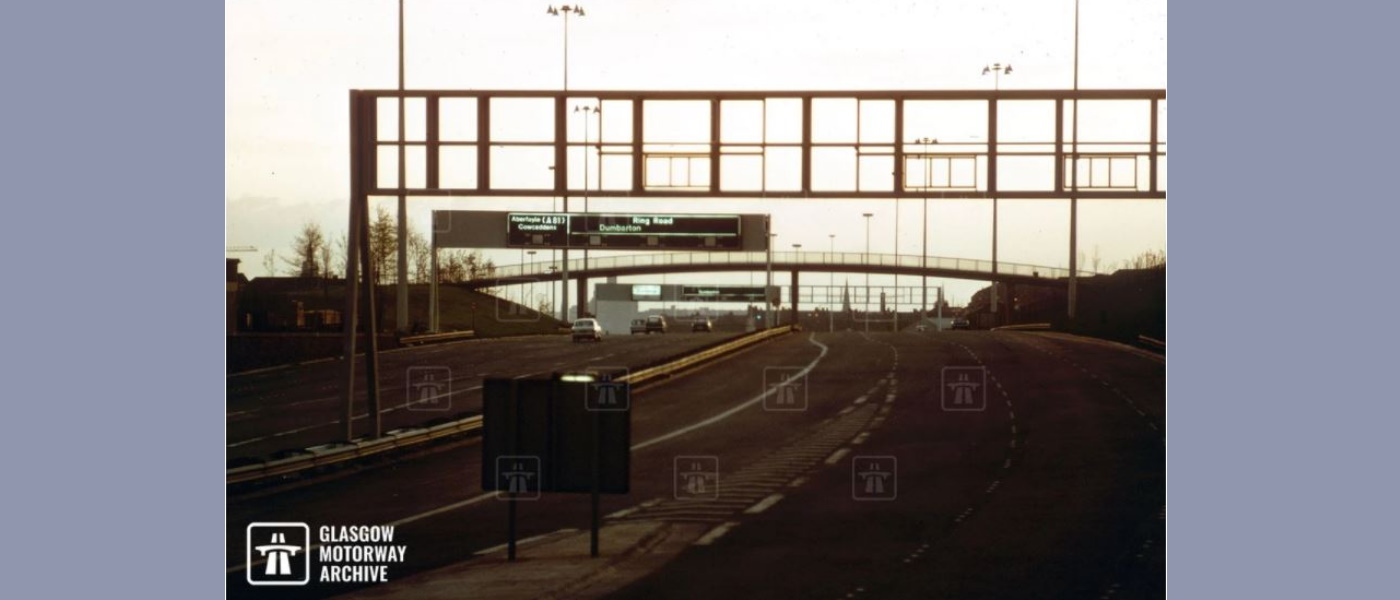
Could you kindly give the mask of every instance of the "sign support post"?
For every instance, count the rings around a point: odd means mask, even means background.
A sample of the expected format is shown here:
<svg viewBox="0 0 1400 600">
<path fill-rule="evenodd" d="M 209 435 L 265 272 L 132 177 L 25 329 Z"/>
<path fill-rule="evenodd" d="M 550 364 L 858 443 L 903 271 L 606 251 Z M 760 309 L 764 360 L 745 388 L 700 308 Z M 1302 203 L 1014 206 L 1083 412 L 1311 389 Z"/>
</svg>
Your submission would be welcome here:
<svg viewBox="0 0 1400 600">
<path fill-rule="evenodd" d="M 595 410 L 591 416 L 592 429 L 591 446 L 591 521 L 590 556 L 594 558 L 599 557 L 600 503 L 600 488 L 601 484 L 600 459 L 601 446 L 600 441 L 601 432 L 600 411 Z"/>
</svg>

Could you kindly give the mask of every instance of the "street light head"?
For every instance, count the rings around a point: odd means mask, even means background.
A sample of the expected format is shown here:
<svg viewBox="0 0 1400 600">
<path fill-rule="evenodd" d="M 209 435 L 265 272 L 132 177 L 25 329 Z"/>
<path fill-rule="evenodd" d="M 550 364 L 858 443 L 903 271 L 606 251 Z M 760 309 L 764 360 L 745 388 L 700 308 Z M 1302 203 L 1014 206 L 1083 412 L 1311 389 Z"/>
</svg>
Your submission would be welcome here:
<svg viewBox="0 0 1400 600">
<path fill-rule="evenodd" d="M 873 213 L 863 213 L 863 217 L 869 218 L 873 216 Z"/>
</svg>

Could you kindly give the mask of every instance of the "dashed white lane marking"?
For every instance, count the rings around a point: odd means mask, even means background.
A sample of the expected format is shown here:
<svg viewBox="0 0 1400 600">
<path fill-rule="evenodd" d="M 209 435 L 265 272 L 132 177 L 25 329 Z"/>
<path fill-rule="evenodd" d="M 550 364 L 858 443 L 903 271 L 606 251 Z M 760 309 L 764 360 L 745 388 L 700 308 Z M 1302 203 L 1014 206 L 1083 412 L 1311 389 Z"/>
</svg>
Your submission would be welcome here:
<svg viewBox="0 0 1400 600">
<path fill-rule="evenodd" d="M 848 414 L 854 410 L 856 406 L 846 406 L 843 410 L 839 411 L 838 415 L 844 415 Z"/>
<path fill-rule="evenodd" d="M 534 372 L 536 373 L 528 373 L 520 375 L 513 377 L 513 379 L 521 379 L 529 377 L 538 374 L 538 372 Z"/>
<path fill-rule="evenodd" d="M 1017 428 L 1014 424 L 1010 426 L 1012 436 L 1017 434 Z"/>
<path fill-rule="evenodd" d="M 762 500 L 744 511 L 745 514 L 759 514 L 771 507 L 783 499 L 783 495 L 775 493 L 766 497 Z"/>
<path fill-rule="evenodd" d="M 1003 469 L 1010 469 L 1012 462 L 1009 458 L 1004 460 Z"/>
<path fill-rule="evenodd" d="M 888 403 L 893 403 L 896 397 L 896 394 L 892 393 L 886 395 L 886 398 L 885 402 Z"/>
<path fill-rule="evenodd" d="M 865 395 L 861 395 L 852 403 L 858 405 L 868 401 L 869 397 Z"/>
<path fill-rule="evenodd" d="M 1148 425 L 1150 427 L 1154 430 L 1159 430 L 1156 424 L 1149 422 Z"/>
<path fill-rule="evenodd" d="M 849 453 L 850 449 L 848 448 L 840 448 L 831 454 L 824 462 L 828 465 L 834 465 L 841 460 L 842 457 Z"/>
<path fill-rule="evenodd" d="M 868 438 L 870 434 L 869 432 L 862 432 L 854 438 L 850 443 L 854 445 L 859 445 L 864 443 Z"/>
<path fill-rule="evenodd" d="M 717 526 L 693 543 L 698 546 L 707 546 L 712 544 L 723 536 L 734 527 L 738 526 L 739 522 L 729 521 Z"/>
<path fill-rule="evenodd" d="M 1011 439 L 1009 443 L 1009 447 L 1011 448 L 1015 448 L 1016 446 L 1016 441 L 1015 439 Z"/>
<path fill-rule="evenodd" d="M 807 477 L 798 477 L 789 483 L 788 487 L 794 488 L 799 487 L 807 481 Z"/>
<path fill-rule="evenodd" d="M 1013 420 L 1016 418 L 1015 415 L 1014 411 L 1009 411 L 1009 419 Z"/>
</svg>

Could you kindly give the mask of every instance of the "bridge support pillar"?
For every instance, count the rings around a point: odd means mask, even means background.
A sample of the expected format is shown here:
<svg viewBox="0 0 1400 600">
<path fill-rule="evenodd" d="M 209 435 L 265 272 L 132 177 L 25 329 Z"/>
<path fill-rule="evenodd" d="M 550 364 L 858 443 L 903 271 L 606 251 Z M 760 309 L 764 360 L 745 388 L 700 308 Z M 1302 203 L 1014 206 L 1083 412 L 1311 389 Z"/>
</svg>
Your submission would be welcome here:
<svg viewBox="0 0 1400 600">
<path fill-rule="evenodd" d="M 796 269 L 791 272 L 790 300 L 791 308 L 791 315 L 790 324 L 794 326 L 798 324 L 799 308 L 799 273 Z"/>
<path fill-rule="evenodd" d="M 577 314 L 578 318 L 584 318 L 587 312 L 587 316 L 594 316 L 588 310 L 588 298 L 587 294 L 588 288 L 588 278 L 580 276 L 576 278 L 577 284 L 577 295 L 578 307 Z"/>
</svg>

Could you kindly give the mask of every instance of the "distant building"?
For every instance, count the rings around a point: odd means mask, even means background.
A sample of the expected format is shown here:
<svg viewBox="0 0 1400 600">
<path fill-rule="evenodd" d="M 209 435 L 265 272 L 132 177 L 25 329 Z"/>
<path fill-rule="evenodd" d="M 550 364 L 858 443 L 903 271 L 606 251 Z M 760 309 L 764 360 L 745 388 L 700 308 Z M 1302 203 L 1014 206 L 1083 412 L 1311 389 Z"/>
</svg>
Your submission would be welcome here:
<svg viewBox="0 0 1400 600">
<path fill-rule="evenodd" d="M 227 314 L 226 327 L 228 335 L 235 335 L 239 328 L 238 296 L 243 287 L 247 284 L 248 280 L 239 270 L 240 259 L 234 258 L 226 258 L 226 294 Z"/>
</svg>

